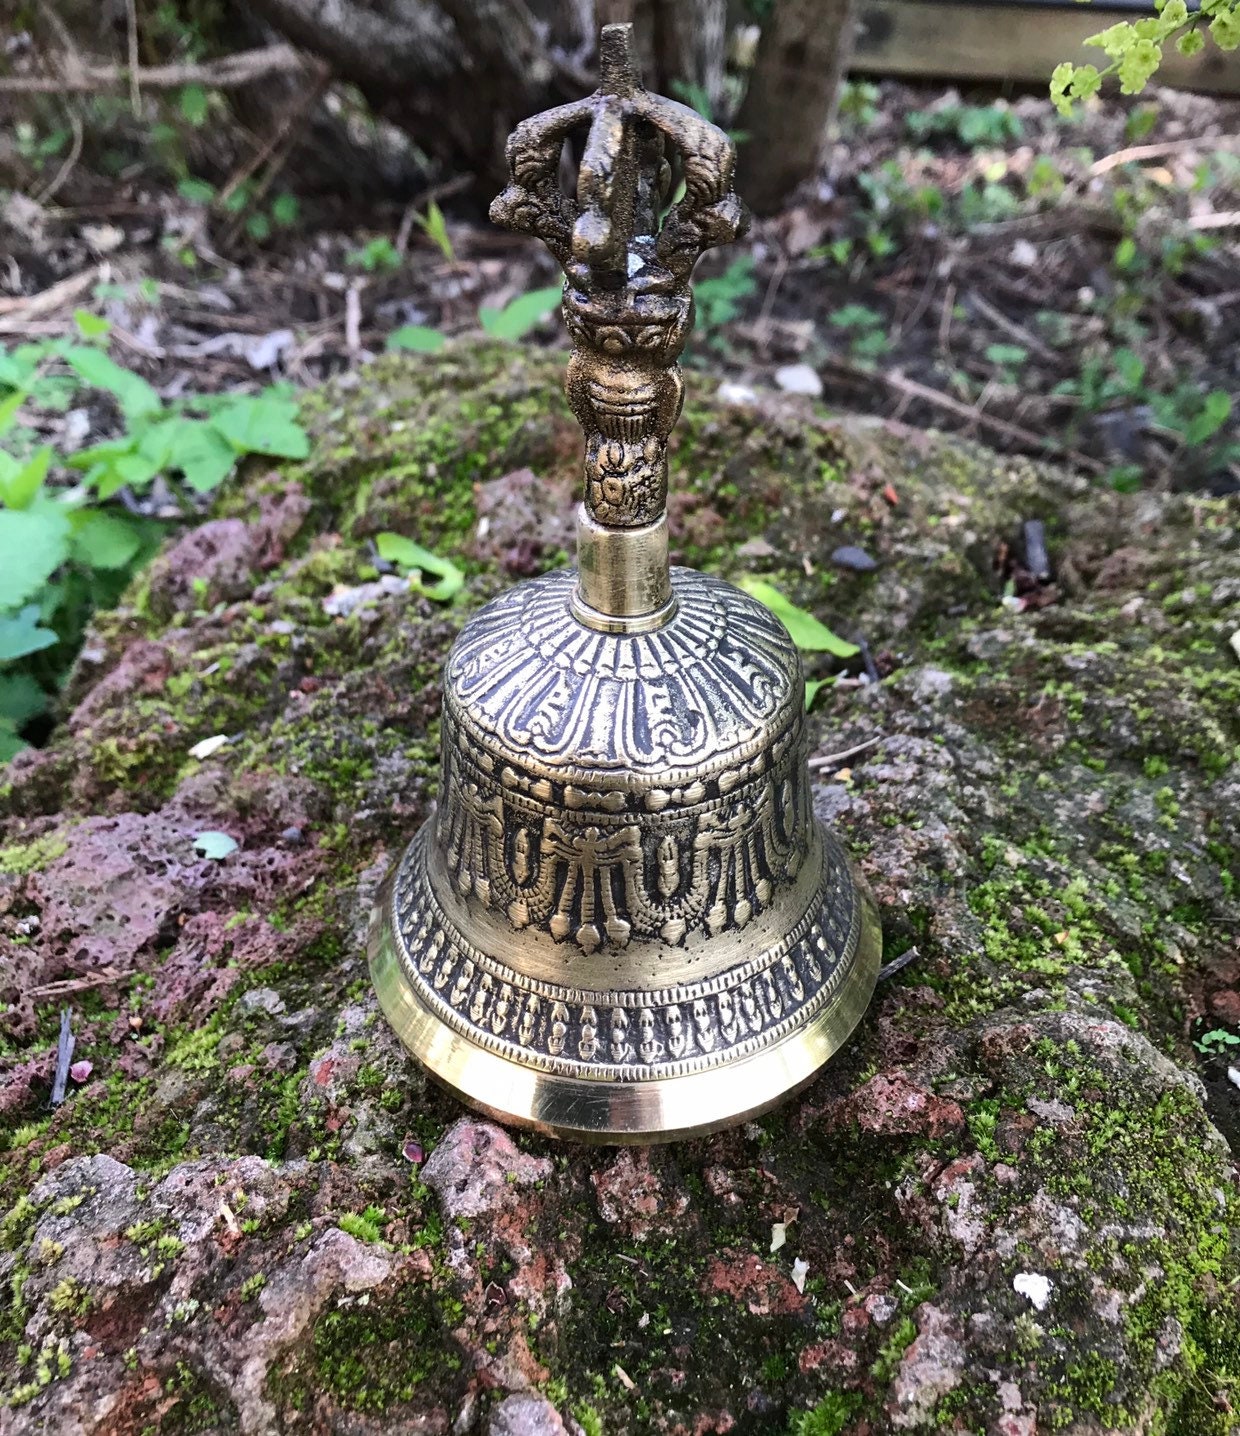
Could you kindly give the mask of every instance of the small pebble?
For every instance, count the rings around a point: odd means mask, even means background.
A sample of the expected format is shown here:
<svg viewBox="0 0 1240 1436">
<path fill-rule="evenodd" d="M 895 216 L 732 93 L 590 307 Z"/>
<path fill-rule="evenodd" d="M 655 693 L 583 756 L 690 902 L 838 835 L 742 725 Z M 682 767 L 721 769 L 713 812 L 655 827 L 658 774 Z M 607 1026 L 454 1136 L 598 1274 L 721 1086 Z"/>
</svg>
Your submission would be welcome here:
<svg viewBox="0 0 1240 1436">
<path fill-rule="evenodd" d="M 304 835 L 302 829 L 297 826 L 290 826 L 280 832 L 280 839 L 284 842 L 291 845 L 300 845 L 304 840 Z"/>
<path fill-rule="evenodd" d="M 75 1083 L 83 1083 L 90 1077 L 94 1065 L 86 1059 L 72 1064 L 69 1070 L 69 1075 Z"/>
<path fill-rule="evenodd" d="M 816 371 L 807 364 L 797 364 L 782 367 L 775 371 L 775 381 L 779 388 L 788 393 L 820 398 L 823 391 L 822 381 Z"/>
<path fill-rule="evenodd" d="M 841 546 L 832 552 L 831 561 L 838 566 L 858 572 L 868 572 L 877 568 L 877 562 L 870 555 L 860 548 L 855 546 Z"/>
<path fill-rule="evenodd" d="M 1016 1275 L 1013 1280 L 1013 1288 L 1019 1294 L 1027 1297 L 1036 1310 L 1043 1311 L 1049 1303 L 1052 1286 L 1050 1279 L 1043 1274 L 1022 1272 Z"/>
</svg>

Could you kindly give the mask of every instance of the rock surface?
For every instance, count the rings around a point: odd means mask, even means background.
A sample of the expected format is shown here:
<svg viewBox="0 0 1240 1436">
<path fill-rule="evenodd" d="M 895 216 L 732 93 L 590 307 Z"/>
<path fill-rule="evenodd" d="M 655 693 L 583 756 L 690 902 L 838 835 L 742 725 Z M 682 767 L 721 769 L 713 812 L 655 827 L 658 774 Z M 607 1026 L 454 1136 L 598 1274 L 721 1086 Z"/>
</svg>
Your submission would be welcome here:
<svg viewBox="0 0 1240 1436">
<path fill-rule="evenodd" d="M 1198 1052 L 1235 1035 L 1240 827 L 1239 505 L 1184 496 L 1115 496 L 1048 468 L 880 424 L 820 419 L 803 398 L 689 404 L 676 447 L 671 518 L 681 559 L 733 576 L 757 571 L 868 651 L 815 701 L 817 806 L 855 852 L 882 905 L 888 960 L 902 957 L 850 1045 L 796 1102 L 735 1132 L 646 1154 L 564 1148 L 466 1116 L 404 1057 L 371 999 L 361 944 L 373 891 L 434 797 L 440 661 L 464 614 L 514 574 L 562 562 L 579 438 L 558 393 L 559 362 L 500 346 L 381 364 L 308 400 L 316 457 L 280 472 L 254 471 L 216 519 L 176 545 L 91 636 L 51 744 L 0 769 L 0 1279 L 12 1295 L 0 1334 L 1 1433 L 779 1432 L 855 1436 L 908 1431 L 1225 1436 L 1240 1405 L 1239 1262 L 1234 1248 L 1236 1091 Z M 456 557 L 470 574 L 465 597 L 444 609 L 376 571 L 370 538 L 389 529 Z M 90 1071 L 53 1114 L 47 1108 L 62 1006 Z M 1037 585 L 1012 559 L 1027 519 L 1045 521 L 1056 586 Z M 200 832 L 226 832 L 239 846 L 220 861 L 194 853 Z M 851 544 L 877 559 L 874 571 L 842 571 L 830 555 Z"/>
</svg>

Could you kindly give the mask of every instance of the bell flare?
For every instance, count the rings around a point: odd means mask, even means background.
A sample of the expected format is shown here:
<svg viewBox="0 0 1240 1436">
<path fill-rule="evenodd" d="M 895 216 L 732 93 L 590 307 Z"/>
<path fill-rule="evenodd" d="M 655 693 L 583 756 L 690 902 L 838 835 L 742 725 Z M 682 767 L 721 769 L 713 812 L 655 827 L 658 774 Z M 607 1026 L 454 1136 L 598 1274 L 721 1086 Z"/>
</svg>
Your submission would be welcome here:
<svg viewBox="0 0 1240 1436">
<path fill-rule="evenodd" d="M 488 1114 L 565 1138 L 642 1144 L 706 1132 L 754 1116 L 805 1084 L 845 1042 L 870 1001 L 879 967 L 881 936 L 874 901 L 834 835 L 812 816 L 801 661 L 783 625 L 755 599 L 717 578 L 674 567 L 666 620 L 652 630 L 601 632 L 577 617 L 578 574 L 569 569 L 528 581 L 487 604 L 462 630 L 445 663 L 440 801 L 385 883 L 372 922 L 369 959 L 380 1005 L 404 1043 L 437 1079 Z"/>
</svg>

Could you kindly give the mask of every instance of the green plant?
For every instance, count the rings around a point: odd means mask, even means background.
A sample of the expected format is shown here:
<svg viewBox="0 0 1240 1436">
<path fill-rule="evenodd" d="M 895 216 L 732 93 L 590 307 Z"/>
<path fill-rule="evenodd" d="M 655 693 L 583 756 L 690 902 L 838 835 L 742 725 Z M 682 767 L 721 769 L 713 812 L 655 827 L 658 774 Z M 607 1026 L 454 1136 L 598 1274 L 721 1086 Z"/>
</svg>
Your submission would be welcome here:
<svg viewBox="0 0 1240 1436">
<path fill-rule="evenodd" d="M 1023 137 L 1024 129 L 1019 117 L 1006 105 L 997 104 L 985 105 L 952 104 L 931 110 L 910 112 L 905 119 L 906 128 L 915 139 L 950 137 L 969 148 L 1001 146 L 1011 141 L 1018 141 Z"/>
<path fill-rule="evenodd" d="M 408 576 L 410 587 L 437 602 L 449 602 L 460 590 L 464 582 L 464 573 L 449 560 L 438 556 L 404 536 L 389 532 L 383 532 L 376 536 L 375 542 L 380 558 L 394 564 Z M 421 578 L 423 574 L 436 576 L 437 582 L 427 583 Z"/>
<path fill-rule="evenodd" d="M 1198 1052 L 1209 1055 L 1219 1055 L 1228 1048 L 1240 1046 L 1240 1037 L 1222 1028 L 1216 1028 L 1204 1034 L 1193 1043 Z"/>
<path fill-rule="evenodd" d="M 188 488 L 204 494 L 222 483 L 243 455 L 254 453 L 295 458 L 308 456 L 309 444 L 293 400 L 275 390 L 258 396 L 185 397 L 167 406 L 145 379 L 119 365 L 106 351 L 108 322 L 81 310 L 76 321 L 81 342 L 56 339 L 0 351 L 0 761 L 23 746 L 19 733 L 48 706 L 78 647 L 91 612 L 114 603 L 132 574 L 153 554 L 165 529 L 159 521 L 132 516 L 108 501 L 122 489 L 141 493 L 159 475 L 180 474 Z M 33 431 L 18 422 L 24 407 L 61 410 L 85 387 L 111 394 L 119 414 L 121 433 L 106 442 L 67 455 L 35 442 Z"/>
<path fill-rule="evenodd" d="M 346 257 L 346 263 L 370 273 L 389 271 L 399 268 L 401 263 L 401 255 L 391 240 L 385 236 L 378 236 L 368 241 L 360 247 L 349 252 Z"/>
<path fill-rule="evenodd" d="M 848 79 L 841 85 L 837 108 L 840 121 L 859 130 L 868 129 L 877 121 L 880 89 L 875 83 Z"/>
<path fill-rule="evenodd" d="M 1091 64 L 1078 66 L 1066 61 L 1055 68 L 1050 81 L 1050 95 L 1058 111 L 1067 118 L 1074 113 L 1075 104 L 1097 93 L 1107 78 L 1116 77 L 1122 94 L 1140 94 L 1161 65 L 1165 45 L 1173 41 L 1181 55 L 1191 56 L 1204 49 L 1206 29 L 1217 46 L 1225 52 L 1240 49 L 1240 0 L 1202 0 L 1198 9 L 1190 12 L 1185 0 L 1154 0 L 1155 15 L 1132 21 L 1120 21 L 1086 39 L 1084 44 L 1101 49 L 1110 63 L 1101 69 Z"/>
<path fill-rule="evenodd" d="M 828 321 L 847 335 L 851 354 L 862 362 L 871 363 L 879 358 L 891 348 L 891 342 L 885 330 L 886 321 L 882 313 L 860 304 L 848 304 L 832 312 Z"/>
<path fill-rule="evenodd" d="M 718 347 L 717 337 L 712 332 L 739 316 L 743 302 L 757 293 L 754 259 L 750 255 L 744 254 L 734 258 L 721 275 L 701 281 L 695 285 L 694 302 L 698 326 L 713 347 Z"/>
<path fill-rule="evenodd" d="M 373 1204 L 367 1206 L 363 1213 L 343 1213 L 338 1220 L 338 1226 L 343 1230 L 360 1241 L 370 1244 L 382 1242 L 382 1229 L 380 1225 L 386 1218 L 386 1210 Z"/>
<path fill-rule="evenodd" d="M 562 288 L 557 285 L 528 292 L 513 299 L 501 309 L 483 305 L 479 311 L 479 321 L 484 331 L 492 337 L 505 340 L 518 340 L 530 333 L 560 305 L 562 297 Z"/>
<path fill-rule="evenodd" d="M 430 200 L 425 214 L 417 213 L 413 215 L 414 220 L 438 248 L 445 259 L 450 263 L 456 263 L 456 258 L 454 248 L 447 230 L 446 221 L 441 209 L 435 201 Z"/>
</svg>

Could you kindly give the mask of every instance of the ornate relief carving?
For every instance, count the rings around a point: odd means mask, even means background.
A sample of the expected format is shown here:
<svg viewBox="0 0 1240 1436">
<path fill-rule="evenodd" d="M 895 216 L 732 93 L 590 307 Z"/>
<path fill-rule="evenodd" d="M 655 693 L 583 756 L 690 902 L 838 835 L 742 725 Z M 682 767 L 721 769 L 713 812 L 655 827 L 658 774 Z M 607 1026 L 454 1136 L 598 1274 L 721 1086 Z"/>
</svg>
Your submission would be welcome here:
<svg viewBox="0 0 1240 1436">
<path fill-rule="evenodd" d="M 425 827 L 406 853 L 393 892 L 391 920 L 407 978 L 422 1002 L 454 1029 L 484 1047 L 536 1067 L 566 1075 L 625 1081 L 680 1075 L 748 1055 L 780 1039 L 831 999 L 856 944 L 860 912 L 844 856 L 835 840 L 825 834 L 816 902 L 786 937 L 754 958 L 707 979 L 650 990 L 585 990 L 538 980 L 509 969 L 474 946 L 437 901 L 426 871 L 426 850 L 432 831 Z"/>
<path fill-rule="evenodd" d="M 490 208 L 493 222 L 541 238 L 565 269 L 564 318 L 576 348 L 565 379 L 569 402 L 586 435 L 585 501 L 597 522 L 621 528 L 650 524 L 664 512 L 667 489 L 667 440 L 683 405 L 683 385 L 677 361 L 694 321 L 689 278 L 700 254 L 743 233 L 749 218 L 732 188 L 736 152 L 727 136 L 687 107 L 643 90 L 632 59 L 628 26 L 609 26 L 601 34 L 601 87 L 592 97 L 539 114 L 517 126 L 506 147 L 512 181 Z M 586 130 L 575 201 L 559 191 L 559 164 L 565 139 Z M 674 175 L 668 154 L 679 160 L 684 182 L 684 196 L 669 205 Z"/>
</svg>

